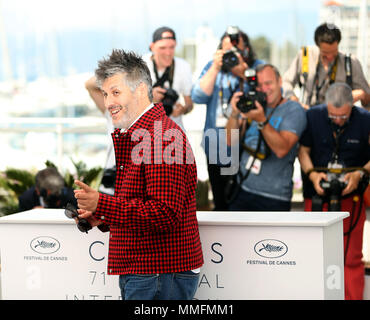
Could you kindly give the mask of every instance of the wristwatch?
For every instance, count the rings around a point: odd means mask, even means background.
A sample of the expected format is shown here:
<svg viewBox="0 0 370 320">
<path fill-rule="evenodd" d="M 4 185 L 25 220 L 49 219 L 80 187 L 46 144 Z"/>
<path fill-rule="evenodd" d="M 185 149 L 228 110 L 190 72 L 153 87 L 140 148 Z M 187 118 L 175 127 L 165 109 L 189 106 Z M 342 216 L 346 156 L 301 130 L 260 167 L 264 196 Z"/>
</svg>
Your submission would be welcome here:
<svg viewBox="0 0 370 320">
<path fill-rule="evenodd" d="M 268 120 L 267 120 L 263 122 L 257 122 L 257 126 L 258 130 L 262 130 L 268 122 Z"/>
</svg>

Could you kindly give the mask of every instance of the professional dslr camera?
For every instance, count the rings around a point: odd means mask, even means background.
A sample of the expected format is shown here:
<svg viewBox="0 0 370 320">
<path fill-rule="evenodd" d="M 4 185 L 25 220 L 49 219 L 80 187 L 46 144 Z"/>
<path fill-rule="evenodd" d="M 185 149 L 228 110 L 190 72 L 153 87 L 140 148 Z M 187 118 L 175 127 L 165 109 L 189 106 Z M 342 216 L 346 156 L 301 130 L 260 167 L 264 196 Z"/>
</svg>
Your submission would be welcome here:
<svg viewBox="0 0 370 320">
<path fill-rule="evenodd" d="M 344 188 L 346 187 L 347 183 L 343 180 L 344 174 L 328 174 L 328 181 L 322 180 L 320 181 L 320 185 L 323 190 L 324 190 L 325 194 L 325 195 L 328 199 L 329 206 L 328 209 L 330 211 L 340 211 L 341 207 L 341 194 Z"/>
<path fill-rule="evenodd" d="M 115 184 L 116 176 L 116 167 L 114 166 L 113 168 L 109 168 L 104 170 L 103 176 L 101 182 L 105 188 L 114 188 Z"/>
<path fill-rule="evenodd" d="M 68 199 L 67 194 L 67 190 L 66 188 L 62 188 L 59 193 L 50 193 L 45 189 L 41 189 L 40 191 L 40 195 L 42 198 L 44 203 L 44 207 L 47 208 L 62 208 L 67 201 Z"/>
<path fill-rule="evenodd" d="M 172 113 L 173 109 L 173 105 L 175 104 L 179 97 L 178 93 L 174 90 L 174 89 L 170 88 L 165 89 L 167 90 L 165 94 L 164 93 L 164 98 L 162 99 L 162 103 L 165 110 L 167 116 L 168 116 Z"/>
<path fill-rule="evenodd" d="M 238 27 L 230 26 L 229 26 L 227 30 L 227 34 L 230 38 L 231 42 L 233 46 L 231 50 L 226 51 L 222 58 L 222 65 L 221 69 L 223 72 L 227 72 L 231 71 L 232 68 L 239 64 L 239 60 L 236 54 L 237 50 L 236 47 L 239 41 L 239 31 Z"/>
<path fill-rule="evenodd" d="M 257 91 L 256 88 L 258 84 L 258 81 L 256 73 L 254 69 L 249 69 L 245 71 L 245 75 L 250 88 L 247 94 L 243 94 L 240 98 L 236 105 L 239 110 L 243 113 L 246 113 L 253 109 L 256 109 L 255 102 L 256 101 L 258 101 L 262 106 L 264 109 L 267 105 L 267 97 L 265 93 L 260 91 Z"/>
</svg>

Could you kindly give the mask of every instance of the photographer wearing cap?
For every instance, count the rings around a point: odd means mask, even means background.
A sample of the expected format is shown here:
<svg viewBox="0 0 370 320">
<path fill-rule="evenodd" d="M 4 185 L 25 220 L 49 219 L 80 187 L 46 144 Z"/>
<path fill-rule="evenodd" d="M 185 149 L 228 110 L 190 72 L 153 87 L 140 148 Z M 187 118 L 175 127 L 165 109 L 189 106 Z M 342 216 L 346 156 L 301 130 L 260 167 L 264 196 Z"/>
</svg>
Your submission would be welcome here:
<svg viewBox="0 0 370 320">
<path fill-rule="evenodd" d="M 306 125 L 305 110 L 296 102 L 287 100 L 282 97 L 281 90 L 281 77 L 275 66 L 268 64 L 256 66 L 256 74 L 257 90 L 260 94 L 255 94 L 256 98 L 252 98 L 252 95 L 248 95 L 242 100 L 243 92 L 236 92 L 231 99 L 232 112 L 227 124 L 227 144 L 241 144 L 241 155 L 238 176 L 238 186 L 235 190 L 234 195 L 230 197 L 231 203 L 228 209 L 238 211 L 289 211 L 291 207 L 293 166 L 298 148 L 298 140 Z M 230 134 L 231 129 L 240 129 L 240 139 L 232 140 Z"/>
<path fill-rule="evenodd" d="M 335 83 L 330 86 L 326 94 L 326 104 L 315 106 L 307 111 L 307 127 L 300 140 L 299 159 L 302 170 L 309 178 L 309 183 L 304 187 L 305 211 L 314 211 L 318 201 L 321 201 L 321 206 L 316 210 L 323 211 L 330 210 L 330 206 L 337 205 L 334 211 L 345 211 L 350 212 L 350 216 L 343 221 L 344 241 L 344 253 L 345 299 L 362 299 L 364 286 L 364 266 L 362 259 L 363 228 L 366 217 L 362 196 L 364 189 L 368 184 L 368 172 L 370 172 L 370 113 L 363 108 L 354 106 L 351 87 L 344 83 Z"/>
<path fill-rule="evenodd" d="M 225 198 L 224 191 L 229 176 L 221 173 L 222 168 L 230 166 L 230 163 L 224 163 L 221 158 L 220 150 L 227 149 L 226 141 L 224 132 L 220 132 L 225 128 L 231 109 L 229 102 L 234 92 L 241 89 L 244 92 L 248 92 L 249 88 L 244 73 L 246 69 L 253 68 L 264 62 L 257 59 L 247 35 L 236 27 L 229 27 L 225 33 L 221 37 L 220 43 L 212 61 L 207 64 L 202 71 L 199 78 L 194 85 L 192 91 L 192 98 L 195 103 L 207 105 L 206 118 L 202 143 L 207 159 L 207 166 L 210 184 L 212 189 L 215 211 L 220 211 L 227 210 L 228 205 Z"/>
<path fill-rule="evenodd" d="M 324 103 L 325 101 L 325 94 L 329 86 L 335 82 L 345 82 L 352 88 L 353 102 L 360 101 L 363 107 L 370 108 L 370 87 L 364 75 L 360 62 L 354 56 L 339 52 L 338 47 L 341 40 L 341 32 L 334 24 L 324 23 L 315 29 L 314 39 L 317 46 L 311 46 L 303 47 L 297 55 L 283 76 L 283 83 L 284 97 L 301 103 L 303 107 L 307 109 L 311 106 Z M 299 85 L 301 92 L 299 98 L 294 94 L 295 85 Z"/>
<path fill-rule="evenodd" d="M 191 68 L 188 62 L 181 58 L 175 57 L 176 39 L 175 33 L 171 28 L 165 27 L 161 27 L 154 31 L 150 47 L 151 53 L 143 56 L 144 61 L 146 62 L 150 71 L 153 83 L 153 103 L 163 102 L 162 103 L 167 115 L 183 129 L 182 115 L 192 111 L 193 105 L 190 95 L 192 84 L 192 77 Z"/>
<path fill-rule="evenodd" d="M 73 190 L 65 186 L 65 181 L 55 167 L 49 167 L 48 168 L 38 171 L 35 178 L 35 185 L 24 192 L 19 198 L 19 211 L 24 211 L 36 208 L 64 208 L 67 203 L 69 202 L 77 204 Z"/>
</svg>

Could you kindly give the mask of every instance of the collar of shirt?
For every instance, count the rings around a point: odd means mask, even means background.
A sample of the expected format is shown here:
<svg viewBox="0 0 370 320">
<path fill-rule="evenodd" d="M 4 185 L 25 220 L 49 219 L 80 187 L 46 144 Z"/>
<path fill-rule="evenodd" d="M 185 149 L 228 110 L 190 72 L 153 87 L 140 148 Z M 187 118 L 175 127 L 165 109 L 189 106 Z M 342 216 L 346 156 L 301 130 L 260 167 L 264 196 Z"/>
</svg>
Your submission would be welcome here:
<svg viewBox="0 0 370 320">
<path fill-rule="evenodd" d="M 123 133 L 127 132 L 144 114 L 151 109 L 154 105 L 152 102 L 138 117 L 127 129 L 123 129 L 123 127 L 120 132 Z"/>
</svg>

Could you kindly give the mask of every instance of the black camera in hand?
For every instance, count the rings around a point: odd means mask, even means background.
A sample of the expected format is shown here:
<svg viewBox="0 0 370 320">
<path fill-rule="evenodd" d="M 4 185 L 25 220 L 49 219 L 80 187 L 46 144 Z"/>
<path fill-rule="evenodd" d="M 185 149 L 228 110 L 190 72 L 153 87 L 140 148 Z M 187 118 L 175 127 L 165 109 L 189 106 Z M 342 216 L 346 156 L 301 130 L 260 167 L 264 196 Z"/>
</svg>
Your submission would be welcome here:
<svg viewBox="0 0 370 320">
<path fill-rule="evenodd" d="M 323 180 L 321 180 L 320 183 L 321 188 L 324 190 L 326 198 L 327 196 L 329 205 L 328 210 L 331 211 L 340 211 L 341 209 L 341 194 L 344 188 L 346 187 L 347 183 L 341 180 L 341 176 L 336 175 L 336 176 L 331 178 L 329 175 L 328 180 L 329 181 Z"/>
<path fill-rule="evenodd" d="M 239 64 L 239 60 L 235 52 L 237 51 L 235 50 L 230 50 L 226 51 L 222 58 L 222 65 L 221 70 L 224 72 L 230 72 L 232 68 L 238 65 Z"/>
<path fill-rule="evenodd" d="M 231 43 L 233 46 L 231 50 L 226 51 L 222 58 L 222 65 L 221 70 L 224 72 L 230 72 L 232 68 L 239 64 L 239 60 L 236 54 L 237 50 L 238 51 L 236 47 L 239 42 L 239 34 L 240 32 L 238 27 L 233 26 L 229 26 L 226 32 L 230 39 Z"/>
<path fill-rule="evenodd" d="M 62 208 L 68 200 L 68 191 L 66 187 L 63 187 L 59 192 L 53 193 L 49 192 L 45 189 L 41 189 L 40 191 L 40 195 L 42 198 L 44 205 L 42 205 L 46 208 Z"/>
<path fill-rule="evenodd" d="M 115 187 L 116 173 L 116 167 L 114 166 L 113 168 L 109 168 L 104 170 L 103 176 L 101 182 L 105 188 L 113 188 Z"/>
<path fill-rule="evenodd" d="M 165 110 L 167 116 L 168 116 L 172 113 L 174 104 L 175 104 L 179 97 L 178 93 L 173 89 L 172 88 L 168 88 L 162 100 L 162 103 Z"/>
<path fill-rule="evenodd" d="M 254 69 L 248 69 L 245 73 L 247 80 L 248 84 L 250 88 L 247 94 L 243 94 L 240 98 L 236 105 L 239 110 L 243 113 L 247 113 L 251 110 L 256 109 L 255 101 L 258 101 L 262 106 L 264 109 L 267 105 L 267 97 L 265 93 L 261 91 L 257 91 L 256 89 L 258 84 L 258 81 L 256 73 Z"/>
</svg>

